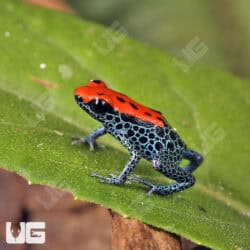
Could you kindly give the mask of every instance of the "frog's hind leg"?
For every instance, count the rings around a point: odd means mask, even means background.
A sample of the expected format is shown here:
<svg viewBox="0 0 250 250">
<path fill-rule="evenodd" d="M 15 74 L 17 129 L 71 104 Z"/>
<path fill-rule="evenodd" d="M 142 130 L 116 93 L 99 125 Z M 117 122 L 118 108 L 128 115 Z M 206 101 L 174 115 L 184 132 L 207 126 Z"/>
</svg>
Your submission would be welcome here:
<svg viewBox="0 0 250 250">
<path fill-rule="evenodd" d="M 199 154 L 196 152 L 192 150 L 189 149 L 184 152 L 183 158 L 189 160 L 190 162 L 186 167 L 185 165 L 184 170 L 189 173 L 191 173 L 195 171 L 201 164 L 203 160 L 203 157 Z"/>
<path fill-rule="evenodd" d="M 155 184 L 149 182 L 139 178 L 134 178 L 136 177 L 130 178 L 134 181 L 142 184 L 150 188 L 150 191 L 146 194 L 149 195 L 152 193 L 154 193 L 162 195 L 166 195 L 181 191 L 190 187 L 194 185 L 195 181 L 195 179 L 193 175 L 178 166 L 174 165 L 170 166 L 159 165 L 153 163 L 153 167 L 158 171 L 167 177 L 176 181 L 176 182 L 171 184 L 162 186 Z"/>
</svg>

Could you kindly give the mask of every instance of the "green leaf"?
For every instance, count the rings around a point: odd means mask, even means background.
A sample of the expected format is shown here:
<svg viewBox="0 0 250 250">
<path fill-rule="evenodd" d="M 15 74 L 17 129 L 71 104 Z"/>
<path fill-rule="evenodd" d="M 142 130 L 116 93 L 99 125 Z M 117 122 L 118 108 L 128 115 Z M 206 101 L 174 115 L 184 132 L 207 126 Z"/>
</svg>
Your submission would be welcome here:
<svg viewBox="0 0 250 250">
<path fill-rule="evenodd" d="M 0 147 L 0 163 L 2 167 L 18 173 L 33 183 L 52 185 L 72 192 L 76 198 L 101 204 L 114 210 L 125 216 L 135 218 L 151 225 L 179 234 L 196 242 L 216 249 L 247 249 L 250 244 L 249 234 L 250 230 L 249 209 L 250 200 L 248 171 L 250 146 L 248 136 L 250 131 L 249 120 L 249 85 L 225 73 L 212 69 L 207 69 L 194 65 L 185 73 L 176 61 L 156 49 L 139 44 L 116 32 L 109 31 L 97 25 L 82 21 L 76 17 L 22 4 L 18 0 L 0 2 L 0 48 L 1 52 L 0 81 L 1 114 Z M 178 131 L 187 144 L 205 156 L 205 161 L 195 173 L 197 182 L 194 187 L 184 192 L 164 197 L 154 195 L 145 197 L 145 188 L 131 182 L 123 186 L 104 185 L 88 175 L 92 172 L 96 172 L 105 175 L 110 173 L 119 174 L 128 159 L 127 151 L 108 135 L 99 140 L 106 147 L 89 153 L 88 146 L 71 146 L 71 135 L 86 135 L 92 130 L 100 125 L 86 114 L 75 104 L 72 93 L 73 89 L 94 78 L 104 79 L 110 87 L 125 93 L 138 101 L 163 112 L 168 120 Z M 156 173 L 146 161 L 141 161 L 134 174 L 157 183 L 166 183 L 166 178 Z"/>
</svg>

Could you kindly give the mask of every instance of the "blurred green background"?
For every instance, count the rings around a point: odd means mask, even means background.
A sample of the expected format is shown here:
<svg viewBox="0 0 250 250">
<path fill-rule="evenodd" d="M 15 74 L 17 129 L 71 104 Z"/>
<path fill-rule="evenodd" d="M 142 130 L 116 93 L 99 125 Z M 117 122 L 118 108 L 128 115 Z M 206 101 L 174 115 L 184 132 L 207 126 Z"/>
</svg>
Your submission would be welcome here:
<svg viewBox="0 0 250 250">
<path fill-rule="evenodd" d="M 155 0 L 157 1 L 143 0 L 136 1 L 128 0 L 95 0 L 89 1 L 71 0 L 67 0 L 74 10 L 87 20 L 91 20 L 110 27 L 118 23 L 123 31 L 127 32 L 129 36 L 134 38 L 140 41 L 148 43 L 158 47 L 177 58 L 183 58 L 182 49 L 186 47 L 189 42 L 196 37 L 207 46 L 208 52 L 199 60 L 199 64 L 204 64 L 223 69 L 243 78 L 249 79 L 250 75 L 250 31 L 249 27 L 250 19 L 250 2 L 246 0 L 240 0 L 236 1 L 230 0 L 177 0 L 173 1 L 169 0 Z"/>
</svg>

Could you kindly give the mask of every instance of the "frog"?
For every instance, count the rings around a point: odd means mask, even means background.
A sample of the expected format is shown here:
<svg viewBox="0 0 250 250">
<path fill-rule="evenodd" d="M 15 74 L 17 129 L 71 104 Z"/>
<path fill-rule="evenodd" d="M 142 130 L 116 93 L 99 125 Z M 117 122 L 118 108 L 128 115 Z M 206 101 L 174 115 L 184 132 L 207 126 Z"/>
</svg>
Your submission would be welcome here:
<svg viewBox="0 0 250 250">
<path fill-rule="evenodd" d="M 195 184 L 195 179 L 193 172 L 200 166 L 203 161 L 203 156 L 197 152 L 189 148 L 175 130 L 164 117 L 162 113 L 158 111 L 138 103 L 126 95 L 109 88 L 103 80 L 90 80 L 86 85 L 79 87 L 74 90 L 74 95 L 76 103 L 87 113 L 93 118 L 101 123 L 101 127 L 95 130 L 86 137 L 72 136 L 72 144 L 76 144 L 87 143 L 92 152 L 97 144 L 96 140 L 102 135 L 109 134 L 119 141 L 128 151 L 130 155 L 129 159 L 119 175 L 111 174 L 104 176 L 92 172 L 89 176 L 98 178 L 100 182 L 115 185 L 122 185 L 129 181 L 143 185 L 148 188 L 147 195 L 155 194 L 162 195 L 168 195 L 179 192 L 191 187 Z M 165 185 L 160 185 L 135 176 L 131 176 L 132 171 L 134 170 L 141 159 L 144 159 L 152 165 L 153 169 L 175 182 Z M 180 168 L 180 164 L 183 159 L 188 160 L 188 164 Z"/>
</svg>

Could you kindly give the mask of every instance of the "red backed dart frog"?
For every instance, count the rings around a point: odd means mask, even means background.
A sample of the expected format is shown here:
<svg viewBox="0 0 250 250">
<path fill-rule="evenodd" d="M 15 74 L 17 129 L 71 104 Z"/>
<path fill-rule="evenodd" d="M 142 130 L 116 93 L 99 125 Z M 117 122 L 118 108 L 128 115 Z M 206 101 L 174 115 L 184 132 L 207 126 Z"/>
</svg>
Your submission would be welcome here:
<svg viewBox="0 0 250 250">
<path fill-rule="evenodd" d="M 92 172 L 91 176 L 99 178 L 101 182 L 110 184 L 121 185 L 125 183 L 127 179 L 143 184 L 149 188 L 148 196 L 152 193 L 166 195 L 181 191 L 194 185 L 195 179 L 192 174 L 203 161 L 202 156 L 196 152 L 188 148 L 173 128 L 168 123 L 161 113 L 140 104 L 125 95 L 108 88 L 106 84 L 101 80 L 91 80 L 86 86 L 80 87 L 75 89 L 74 93 L 77 104 L 91 116 L 102 123 L 102 127 L 93 131 L 90 135 L 85 138 L 79 137 L 73 137 L 72 144 L 87 143 L 93 151 L 97 138 L 107 133 L 111 134 L 114 137 L 123 145 L 127 148 L 130 154 L 130 158 L 124 168 L 118 176 L 111 174 L 105 177 Z M 145 159 L 151 163 L 154 169 L 158 171 L 167 177 L 175 181 L 175 183 L 161 186 L 147 181 L 143 179 L 129 176 L 141 158 Z M 189 164 L 183 168 L 179 167 L 179 163 L 183 159 L 189 160 Z"/>
</svg>

